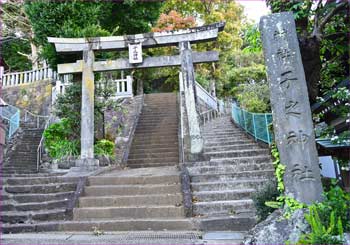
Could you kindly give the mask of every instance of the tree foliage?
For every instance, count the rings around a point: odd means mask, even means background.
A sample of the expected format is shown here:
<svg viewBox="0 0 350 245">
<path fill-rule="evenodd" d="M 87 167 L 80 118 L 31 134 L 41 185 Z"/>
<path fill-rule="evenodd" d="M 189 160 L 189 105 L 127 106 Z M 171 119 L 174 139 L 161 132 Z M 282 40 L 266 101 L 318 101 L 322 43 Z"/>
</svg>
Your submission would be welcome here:
<svg viewBox="0 0 350 245">
<path fill-rule="evenodd" d="M 343 77 L 349 74 L 349 56 L 348 49 L 349 37 L 347 34 L 350 30 L 348 11 L 349 9 L 349 1 L 337 1 L 329 0 L 325 1 L 319 0 L 315 3 L 311 0 L 295 0 L 291 1 L 279 0 L 268 0 L 267 3 L 271 8 L 272 12 L 292 11 L 295 17 L 306 78 L 308 85 L 309 97 L 313 103 L 319 93 L 320 88 L 318 84 L 321 80 L 321 88 L 328 85 L 332 79 L 328 76 L 324 77 L 324 74 L 334 74 L 337 78 L 340 75 L 336 68 L 343 67 Z"/>
</svg>

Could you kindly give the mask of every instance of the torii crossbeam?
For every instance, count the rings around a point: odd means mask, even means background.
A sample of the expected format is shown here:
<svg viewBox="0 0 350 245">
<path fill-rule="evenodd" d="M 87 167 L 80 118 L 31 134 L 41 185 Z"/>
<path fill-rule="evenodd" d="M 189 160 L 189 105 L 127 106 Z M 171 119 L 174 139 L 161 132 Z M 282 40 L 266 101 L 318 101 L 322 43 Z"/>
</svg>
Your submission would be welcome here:
<svg viewBox="0 0 350 245">
<path fill-rule="evenodd" d="M 56 51 L 59 53 L 83 53 L 83 60 L 78 60 L 76 63 L 58 64 L 58 74 L 82 73 L 82 96 L 81 119 L 81 159 L 77 164 L 78 168 L 91 169 L 98 167 L 98 162 L 94 157 L 93 145 L 94 143 L 94 72 L 99 72 L 117 70 L 172 66 L 181 66 L 182 76 L 186 89 L 185 98 L 186 110 L 189 123 L 189 139 L 191 146 L 191 153 L 195 154 L 201 152 L 203 147 L 203 142 L 200 131 L 200 127 L 195 106 L 194 89 L 195 81 L 193 63 L 201 63 L 218 61 L 218 53 L 214 51 L 192 53 L 191 47 L 191 43 L 205 42 L 214 40 L 218 37 L 218 33 L 224 28 L 225 22 L 220 22 L 209 25 L 175 31 L 120 36 L 85 38 L 59 38 L 49 37 L 48 41 L 55 44 Z M 142 53 L 137 53 L 144 48 L 154 48 L 164 46 L 178 46 L 180 50 L 180 55 L 171 56 L 149 57 L 142 59 Z M 102 61 L 95 62 L 94 52 L 99 51 L 120 51 L 129 49 L 129 59 L 122 59 Z"/>
</svg>

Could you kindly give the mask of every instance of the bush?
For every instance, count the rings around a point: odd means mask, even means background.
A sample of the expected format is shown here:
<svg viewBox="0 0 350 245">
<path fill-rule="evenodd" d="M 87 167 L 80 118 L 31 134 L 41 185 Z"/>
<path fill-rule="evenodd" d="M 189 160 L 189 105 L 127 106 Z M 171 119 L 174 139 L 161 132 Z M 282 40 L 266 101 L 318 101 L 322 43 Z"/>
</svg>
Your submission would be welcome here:
<svg viewBox="0 0 350 245">
<path fill-rule="evenodd" d="M 269 206 L 266 206 L 265 202 L 272 201 L 276 201 L 276 199 L 280 194 L 278 190 L 277 191 L 277 186 L 275 181 L 269 181 L 264 187 L 257 192 L 253 194 L 252 198 L 257 211 L 257 215 L 259 216 L 259 221 L 265 220 L 269 214 L 270 214 L 276 209 Z"/>
<path fill-rule="evenodd" d="M 311 233 L 306 234 L 302 236 L 298 243 L 299 244 L 343 244 L 344 240 L 343 235 L 343 227 L 340 216 L 337 220 L 334 211 L 333 211 L 328 215 L 329 219 L 329 223 L 324 225 L 318 213 L 316 206 L 309 206 L 309 214 L 305 214 L 305 218 L 311 227 Z"/>
<path fill-rule="evenodd" d="M 61 159 L 62 157 L 80 155 L 80 141 L 72 139 L 72 125 L 69 119 L 62 119 L 59 123 L 54 123 L 47 128 L 44 132 L 45 142 L 45 146 L 48 153 L 52 158 L 57 159 Z"/>
<path fill-rule="evenodd" d="M 105 139 L 103 139 L 99 141 L 94 145 L 94 151 L 96 155 L 107 155 L 111 157 L 114 157 L 114 153 L 115 145 L 113 142 Z"/>
<path fill-rule="evenodd" d="M 324 193 L 324 200 L 320 203 L 314 204 L 319 214 L 320 218 L 322 222 L 325 226 L 330 223 L 330 218 L 329 214 L 334 211 L 335 217 L 340 217 L 345 231 L 348 232 L 350 231 L 350 194 L 344 191 L 337 184 L 333 183 L 329 191 Z"/>
</svg>

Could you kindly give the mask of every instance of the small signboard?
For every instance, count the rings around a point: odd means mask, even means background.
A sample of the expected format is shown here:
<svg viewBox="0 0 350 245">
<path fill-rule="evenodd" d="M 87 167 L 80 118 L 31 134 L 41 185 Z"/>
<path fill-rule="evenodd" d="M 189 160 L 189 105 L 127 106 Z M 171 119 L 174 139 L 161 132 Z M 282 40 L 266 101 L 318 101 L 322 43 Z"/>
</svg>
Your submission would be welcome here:
<svg viewBox="0 0 350 245">
<path fill-rule="evenodd" d="M 143 62 L 142 55 L 142 45 L 141 43 L 137 43 L 135 44 L 129 44 L 129 60 L 130 64 L 142 63 Z"/>
</svg>

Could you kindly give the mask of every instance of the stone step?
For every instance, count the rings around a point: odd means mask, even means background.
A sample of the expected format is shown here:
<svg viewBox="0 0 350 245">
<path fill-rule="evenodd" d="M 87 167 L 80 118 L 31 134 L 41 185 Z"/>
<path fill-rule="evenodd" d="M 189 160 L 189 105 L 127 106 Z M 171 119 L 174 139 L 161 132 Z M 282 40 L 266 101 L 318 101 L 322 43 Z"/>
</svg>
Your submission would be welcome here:
<svg viewBox="0 0 350 245">
<path fill-rule="evenodd" d="M 225 136 L 239 134 L 244 134 L 241 130 L 237 130 L 233 129 L 229 130 L 225 130 L 219 129 L 221 130 L 209 131 L 205 130 L 202 135 L 203 135 L 204 139 L 205 137 L 209 137 L 220 136 L 218 137 Z"/>
<path fill-rule="evenodd" d="M 178 123 L 178 118 L 174 117 L 170 117 L 168 116 L 164 117 L 160 116 L 144 116 L 139 118 L 139 122 L 152 123 L 153 123 L 157 122 L 159 125 L 167 123 L 174 123 L 172 124 Z"/>
<path fill-rule="evenodd" d="M 227 158 L 236 157 L 255 156 L 265 155 L 269 156 L 270 152 L 268 149 L 250 149 L 246 150 L 238 150 L 224 151 L 206 152 L 205 151 L 204 155 L 215 158 Z"/>
<path fill-rule="evenodd" d="M 181 193 L 181 186 L 176 184 L 170 184 L 168 185 L 115 185 L 93 186 L 86 186 L 84 192 L 85 196 L 100 196 L 121 195 L 139 195 L 154 194 Z"/>
<path fill-rule="evenodd" d="M 133 144 L 139 145 L 142 144 L 178 144 L 178 139 L 174 137 L 169 137 L 171 138 L 150 138 L 142 139 L 134 138 L 133 140 Z"/>
<path fill-rule="evenodd" d="M 238 136 L 236 137 L 229 137 L 221 138 L 211 139 L 209 140 L 205 139 L 204 142 L 205 146 L 214 144 L 218 145 L 228 143 L 235 143 L 240 142 L 244 143 L 253 142 L 252 140 L 245 136 Z"/>
<path fill-rule="evenodd" d="M 254 210 L 254 205 L 252 200 L 250 199 L 244 199 L 242 200 L 235 200 L 217 201 L 203 202 L 199 202 L 193 203 L 193 211 L 194 215 L 209 215 L 207 214 L 214 215 L 224 214 L 229 215 L 233 215 L 246 212 L 250 212 L 250 210 Z"/>
<path fill-rule="evenodd" d="M 129 155 L 129 159 L 138 159 L 149 158 L 153 159 L 158 158 L 165 160 L 163 159 L 173 158 L 177 158 L 178 160 L 179 154 L 179 153 L 177 149 L 175 148 L 173 152 L 169 152 L 153 153 L 130 153 Z"/>
<path fill-rule="evenodd" d="M 230 139 L 244 138 L 248 137 L 244 134 L 240 132 L 235 132 L 237 133 L 223 134 L 219 134 L 219 133 L 215 135 L 210 136 L 206 135 L 203 135 L 203 138 L 207 141 L 215 140 Z"/>
<path fill-rule="evenodd" d="M 139 148 L 133 147 L 131 149 L 129 154 L 143 154 L 148 155 L 146 154 L 161 153 L 167 153 L 178 152 L 178 147 L 171 147 L 165 148 L 167 147 L 163 147 L 159 146 L 161 147 L 156 147 L 148 149 L 144 149 L 140 147 Z"/>
<path fill-rule="evenodd" d="M 207 182 L 203 182 L 191 183 L 192 191 L 206 191 L 221 190 L 219 191 L 228 190 L 233 190 L 251 188 L 258 189 L 264 185 L 268 180 L 268 178 L 263 179 L 263 178 L 259 179 L 247 179 L 233 180 L 222 182 L 223 181 Z"/>
<path fill-rule="evenodd" d="M 12 224 L 19 223 L 28 223 L 32 221 L 42 221 L 59 220 L 63 220 L 65 217 L 65 209 L 52 209 L 54 210 L 50 210 L 32 211 L 17 211 L 1 212 L 0 217 L 2 223 L 8 223 Z"/>
<path fill-rule="evenodd" d="M 4 212 L 11 211 L 37 211 L 51 209 L 63 209 L 67 207 L 69 201 L 70 200 L 67 199 L 63 200 L 52 201 L 42 202 L 31 202 L 18 204 L 10 203 L 2 203 L 1 208 L 1 212 L 6 211 Z"/>
<path fill-rule="evenodd" d="M 167 205 L 182 204 L 182 194 L 165 194 L 161 195 L 155 194 L 153 195 L 147 195 L 125 196 L 112 196 L 90 197 L 83 197 L 79 198 L 79 207 L 118 207 L 122 206 L 126 207 L 131 206 L 156 205 Z"/>
<path fill-rule="evenodd" d="M 267 163 L 272 163 L 271 157 L 267 156 L 255 156 L 253 157 L 244 157 L 224 158 L 213 158 L 209 160 L 211 161 L 193 162 L 187 162 L 186 161 L 185 166 L 189 168 L 198 167 L 211 167 L 226 166 L 226 165 L 230 166 L 234 166 L 234 165 L 238 166 L 246 164 L 247 165 L 257 165 Z"/>
<path fill-rule="evenodd" d="M 128 162 L 128 167 L 131 168 L 143 168 L 158 167 L 173 166 L 177 166 L 180 164 L 177 162 L 164 162 L 162 163 L 155 163 L 139 164 L 129 164 Z"/>
<path fill-rule="evenodd" d="M 177 136 L 178 128 L 179 127 L 170 127 L 164 126 L 160 127 L 156 126 L 158 127 L 148 127 L 150 128 L 139 127 L 136 129 L 135 134 L 138 134 L 150 136 L 162 134 L 171 133 L 171 134 L 176 133 Z"/>
<path fill-rule="evenodd" d="M 235 190 L 217 191 L 196 191 L 192 193 L 194 199 L 198 202 L 223 201 L 228 200 L 232 200 L 247 199 L 251 198 L 252 192 L 253 194 L 256 190 L 254 189 L 239 189 Z"/>
<path fill-rule="evenodd" d="M 228 181 L 244 179 L 248 178 L 253 179 L 265 178 L 272 177 L 274 174 L 274 170 L 269 170 L 248 171 L 247 171 L 231 173 L 224 173 L 226 172 L 211 174 L 205 174 L 193 175 L 190 177 L 192 183 L 199 182 L 211 182 L 224 181 Z"/>
<path fill-rule="evenodd" d="M 205 148 L 209 147 L 218 146 L 223 146 L 235 144 L 248 144 L 253 142 L 252 140 L 248 139 L 229 139 L 231 140 L 220 141 L 216 141 L 204 142 L 204 146 Z"/>
<path fill-rule="evenodd" d="M 46 202 L 63 200 L 67 200 L 71 199 L 74 194 L 74 191 L 70 191 L 66 192 L 51 193 L 39 194 L 38 193 L 32 194 L 19 194 L 11 195 L 10 199 L 12 199 L 18 203 L 23 203 L 42 202 Z M 2 195 L 2 200 L 4 200 L 4 197 L 8 197 L 8 195 Z"/>
<path fill-rule="evenodd" d="M 217 230 L 219 226 L 221 231 L 247 231 L 251 229 L 257 222 L 257 220 L 254 214 L 244 213 L 246 214 L 230 215 L 225 215 L 210 217 L 205 217 L 200 219 L 200 230 L 205 231 L 217 231 Z"/>
<path fill-rule="evenodd" d="M 174 218 L 168 217 L 170 218 L 133 219 L 104 220 L 92 221 L 76 221 L 64 222 L 59 225 L 59 230 L 64 231 L 93 231 L 92 227 L 97 227 L 101 230 L 106 231 L 145 231 L 150 230 L 154 231 L 175 230 L 196 230 L 196 226 L 191 219 L 179 218 Z"/>
<path fill-rule="evenodd" d="M 162 158 L 151 158 L 137 159 L 129 158 L 127 162 L 128 165 L 139 164 L 145 164 L 162 163 L 166 163 L 179 162 L 179 158 L 177 157 L 164 157 Z"/>
<path fill-rule="evenodd" d="M 210 160 L 210 164 L 253 164 L 257 164 L 261 163 L 272 162 L 271 156 L 267 155 L 262 155 L 258 156 L 251 156 L 239 157 L 221 158 L 213 158 L 213 156 Z"/>
<path fill-rule="evenodd" d="M 167 148 L 178 149 L 178 142 L 177 142 L 173 141 L 175 142 L 159 144 L 147 142 L 137 143 L 133 142 L 132 144 L 131 151 L 136 150 L 150 150 L 163 148 Z"/>
<path fill-rule="evenodd" d="M 75 191 L 76 187 L 76 183 L 51 183 L 53 184 L 33 185 L 12 186 L 4 186 L 5 190 L 9 193 L 17 194 L 18 193 L 55 193 L 60 192 Z"/>
<path fill-rule="evenodd" d="M 50 173 L 40 172 L 40 169 L 39 172 L 34 173 L 22 174 L 17 174 L 5 176 L 6 178 L 10 178 L 25 177 L 31 178 L 32 177 L 41 177 L 54 176 L 63 175 L 66 173 Z M 4 174 L 0 175 L 3 177 L 4 177 Z"/>
<path fill-rule="evenodd" d="M 10 178 L 6 180 L 6 184 L 14 186 L 15 185 L 36 185 L 43 184 L 62 183 L 74 183 L 78 182 L 79 178 L 75 177 L 67 177 L 55 176 L 49 177 L 34 177 L 26 178 L 28 177 L 22 178 L 19 177 L 15 178 Z"/>
<path fill-rule="evenodd" d="M 245 144 L 236 144 L 220 146 L 205 147 L 204 150 L 204 152 L 223 151 L 237 150 L 252 149 L 262 149 L 260 146 L 255 143 L 249 143 Z"/>
<path fill-rule="evenodd" d="M 176 128 L 178 127 L 178 123 L 177 121 L 169 122 L 171 123 L 165 122 L 164 123 L 159 121 L 153 122 L 141 122 L 139 119 L 137 126 L 137 127 L 136 131 L 138 128 L 147 130 L 148 129 L 158 129 L 154 127 L 162 127 L 169 126 L 171 128 Z"/>
<path fill-rule="evenodd" d="M 97 185 L 137 185 L 158 184 L 170 184 L 179 183 L 180 179 L 179 175 L 163 175 L 161 176 L 134 176 L 136 177 L 130 176 L 125 177 L 105 176 L 93 176 L 88 178 L 88 183 L 90 186 Z"/>
<path fill-rule="evenodd" d="M 235 165 L 227 164 L 217 164 L 213 166 L 208 165 L 204 166 L 192 167 L 188 167 L 188 172 L 189 170 L 190 175 L 207 174 L 229 173 L 242 172 L 242 171 L 267 170 L 274 170 L 273 164 L 269 163 L 260 163 L 258 164 L 233 164 Z"/>
<path fill-rule="evenodd" d="M 173 141 L 177 142 L 178 140 L 177 133 L 173 133 L 175 134 L 167 134 L 169 135 L 164 134 L 152 135 L 151 136 L 139 134 L 134 135 L 134 137 L 133 142 L 148 141 L 148 142 L 159 141 L 163 142 L 166 141 Z"/>
<path fill-rule="evenodd" d="M 76 220 L 111 219 L 116 218 L 114 219 L 123 218 L 136 219 L 159 218 L 177 218 L 184 217 L 184 212 L 183 207 L 167 206 L 147 206 L 141 205 L 143 206 L 115 207 L 107 207 L 77 208 L 73 209 L 73 219 Z"/>
</svg>

